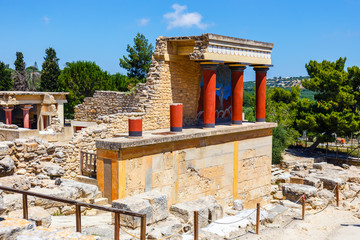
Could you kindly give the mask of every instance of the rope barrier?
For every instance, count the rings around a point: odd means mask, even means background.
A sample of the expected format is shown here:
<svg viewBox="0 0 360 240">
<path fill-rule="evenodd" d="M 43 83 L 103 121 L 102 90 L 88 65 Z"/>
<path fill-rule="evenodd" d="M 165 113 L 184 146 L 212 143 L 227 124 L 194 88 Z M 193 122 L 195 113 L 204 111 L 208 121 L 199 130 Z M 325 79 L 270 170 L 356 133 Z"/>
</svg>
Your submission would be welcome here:
<svg viewBox="0 0 360 240">
<path fill-rule="evenodd" d="M 226 225 L 229 224 L 233 224 L 244 220 L 245 219 L 246 219 L 255 212 L 256 212 L 256 208 L 255 210 L 245 217 L 241 219 L 237 220 L 236 221 L 227 223 L 217 222 L 207 218 L 199 214 L 200 217 L 212 223 L 218 224 L 222 224 Z"/>
<path fill-rule="evenodd" d="M 357 192 L 353 198 L 350 202 L 351 203 L 352 203 L 360 192 L 360 190 L 358 191 Z"/>
<path fill-rule="evenodd" d="M 296 204 L 302 199 L 303 195 L 301 195 L 297 201 L 294 203 Z"/>
<path fill-rule="evenodd" d="M 313 215 L 315 215 L 325 210 L 330 204 L 333 199 L 330 199 L 326 204 L 326 206 L 322 209 L 314 213 L 310 213 L 306 214 L 306 216 Z M 336 185 L 333 190 L 332 189 L 331 193 L 334 193 L 336 189 Z"/>
<path fill-rule="evenodd" d="M 181 232 L 185 226 L 186 227 L 191 221 L 191 218 L 189 218 L 189 221 L 182 226 L 179 230 L 172 234 L 168 236 L 162 238 L 154 239 L 153 238 L 150 240 L 164 240 L 170 238 L 175 235 Z M 127 231 L 123 228 L 120 225 L 120 229 L 122 230 L 129 235 L 137 239 L 139 239 L 141 238 Z M 146 239 L 148 239 L 147 237 Z"/>
</svg>

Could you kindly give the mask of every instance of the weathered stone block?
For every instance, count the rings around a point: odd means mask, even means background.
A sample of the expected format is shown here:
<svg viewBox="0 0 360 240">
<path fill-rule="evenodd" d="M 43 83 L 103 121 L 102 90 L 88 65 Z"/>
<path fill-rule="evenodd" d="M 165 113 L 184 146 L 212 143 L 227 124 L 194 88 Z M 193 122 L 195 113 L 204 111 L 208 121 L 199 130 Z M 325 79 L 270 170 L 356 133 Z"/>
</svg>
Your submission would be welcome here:
<svg viewBox="0 0 360 240">
<path fill-rule="evenodd" d="M 12 174 L 14 171 L 15 166 L 14 162 L 10 156 L 8 155 L 7 155 L 2 159 L 0 161 L 0 177 L 8 176 Z"/>
<path fill-rule="evenodd" d="M 299 184 L 285 183 L 284 185 L 283 183 L 282 189 L 283 195 L 288 199 L 296 201 L 297 201 L 304 193 L 306 198 L 312 197 L 316 197 L 317 195 L 317 188 L 316 188 L 312 186 Z"/>
<path fill-rule="evenodd" d="M 27 177 L 23 176 L 13 175 L 14 176 L 9 176 L 0 178 L 0 185 L 12 188 L 23 190 L 29 190 L 31 186 L 31 183 Z"/>
<path fill-rule="evenodd" d="M 12 218 L 7 218 L 5 220 L 1 221 L 0 222 L 0 239 L 16 239 L 16 236 L 22 232 L 22 231 L 35 228 L 35 224 L 31 222 L 24 219 Z"/>
<path fill-rule="evenodd" d="M 304 183 L 305 185 L 309 185 L 317 188 L 322 188 L 322 181 L 320 181 L 320 179 L 314 177 L 308 176 L 310 177 L 305 177 L 304 179 Z"/>
<path fill-rule="evenodd" d="M 128 198 L 120 199 L 112 201 L 112 207 L 129 211 L 136 212 L 144 214 L 146 214 L 146 220 L 147 224 L 149 224 L 153 223 L 153 209 L 149 201 L 150 200 L 143 199 L 136 197 L 130 197 Z M 120 224 L 133 228 L 135 228 L 140 227 L 141 219 L 138 217 L 129 216 L 121 213 L 120 218 Z"/>
<path fill-rule="evenodd" d="M 223 216 L 223 210 L 220 204 L 216 200 L 214 196 L 207 196 L 194 201 L 190 201 L 177 204 L 170 207 L 170 212 L 175 216 L 181 218 L 186 222 L 189 222 L 193 226 L 193 221 L 194 211 L 198 211 L 198 212 L 201 217 L 199 217 L 199 226 L 200 228 L 208 225 L 208 219 L 215 221 Z"/>
<path fill-rule="evenodd" d="M 343 184 L 343 180 L 340 178 L 324 177 L 319 177 L 320 181 L 324 182 L 323 183 L 323 187 L 331 191 L 336 187 L 336 184 L 340 184 L 339 185 Z"/>
<path fill-rule="evenodd" d="M 146 192 L 136 196 L 143 199 L 148 200 L 153 210 L 153 222 L 157 222 L 166 219 L 169 215 L 167 206 L 168 204 L 166 195 L 156 191 L 149 191 L 151 192 Z"/>
</svg>

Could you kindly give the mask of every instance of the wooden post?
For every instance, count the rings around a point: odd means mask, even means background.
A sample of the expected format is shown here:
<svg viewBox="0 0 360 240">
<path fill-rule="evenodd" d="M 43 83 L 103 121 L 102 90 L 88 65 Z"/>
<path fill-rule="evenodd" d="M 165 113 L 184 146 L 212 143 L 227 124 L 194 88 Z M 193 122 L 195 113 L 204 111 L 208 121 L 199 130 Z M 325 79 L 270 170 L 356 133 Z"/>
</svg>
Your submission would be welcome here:
<svg viewBox="0 0 360 240">
<path fill-rule="evenodd" d="M 257 203 L 257 207 L 256 218 L 256 234 L 259 234 L 260 217 L 260 203 Z"/>
<path fill-rule="evenodd" d="M 302 200 L 302 220 L 304 220 L 305 216 L 305 196 L 303 193 Z"/>
<path fill-rule="evenodd" d="M 119 213 L 115 213 L 115 229 L 114 234 L 115 234 L 114 238 L 115 240 L 119 240 L 120 238 L 120 215 Z"/>
<path fill-rule="evenodd" d="M 140 240 L 145 240 L 146 238 L 146 215 L 145 215 L 141 217 L 141 229 L 140 236 Z"/>
<path fill-rule="evenodd" d="M 81 176 L 83 173 L 83 153 L 84 152 L 80 151 L 80 170 Z"/>
<path fill-rule="evenodd" d="M 198 211 L 194 211 L 194 240 L 198 240 Z"/>
<path fill-rule="evenodd" d="M 336 183 L 336 202 L 338 208 L 339 206 L 339 185 L 340 184 Z"/>
<path fill-rule="evenodd" d="M 28 220 L 28 207 L 27 198 L 27 194 L 23 193 L 23 218 L 27 220 Z"/>
<path fill-rule="evenodd" d="M 76 232 L 81 232 L 81 206 L 77 204 L 75 205 L 76 207 Z"/>
</svg>

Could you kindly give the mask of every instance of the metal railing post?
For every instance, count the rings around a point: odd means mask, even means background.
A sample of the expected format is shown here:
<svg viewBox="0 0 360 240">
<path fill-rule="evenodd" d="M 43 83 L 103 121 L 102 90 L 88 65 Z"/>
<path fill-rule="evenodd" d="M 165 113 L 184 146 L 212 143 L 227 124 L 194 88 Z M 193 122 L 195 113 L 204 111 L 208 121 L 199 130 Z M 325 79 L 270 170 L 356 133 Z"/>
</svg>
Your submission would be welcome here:
<svg viewBox="0 0 360 240">
<path fill-rule="evenodd" d="M 256 234 L 259 234 L 260 218 L 260 203 L 257 203 L 256 219 Z"/>
<path fill-rule="evenodd" d="M 145 240 L 146 238 L 146 215 L 142 215 L 144 216 L 141 216 L 141 229 L 140 236 L 140 240 Z"/>
<path fill-rule="evenodd" d="M 115 229 L 114 234 L 115 234 L 114 238 L 115 240 L 119 240 L 120 238 L 120 215 L 119 213 L 115 213 Z"/>
<path fill-rule="evenodd" d="M 339 206 L 339 185 L 340 184 L 336 183 L 336 202 L 338 208 Z"/>
<path fill-rule="evenodd" d="M 75 205 L 76 207 L 76 232 L 81 232 L 81 206 L 77 204 Z"/>
<path fill-rule="evenodd" d="M 305 195 L 303 195 L 302 198 L 302 220 L 306 219 L 305 218 Z"/>
<path fill-rule="evenodd" d="M 198 240 L 198 211 L 194 211 L 194 240 Z"/>
<path fill-rule="evenodd" d="M 22 197 L 23 203 L 23 218 L 27 220 L 28 220 L 28 207 L 27 194 L 25 193 L 21 194 L 23 195 L 23 199 Z"/>
</svg>

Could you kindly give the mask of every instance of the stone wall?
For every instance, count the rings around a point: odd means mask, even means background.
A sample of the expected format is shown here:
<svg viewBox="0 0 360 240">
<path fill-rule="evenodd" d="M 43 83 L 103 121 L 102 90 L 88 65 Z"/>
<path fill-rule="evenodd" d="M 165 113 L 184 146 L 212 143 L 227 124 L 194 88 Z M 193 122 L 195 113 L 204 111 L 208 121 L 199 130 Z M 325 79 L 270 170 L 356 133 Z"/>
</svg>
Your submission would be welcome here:
<svg viewBox="0 0 360 240">
<path fill-rule="evenodd" d="M 216 136 L 208 138 L 195 138 L 190 140 L 170 142 L 145 146 L 133 147 L 116 151 L 98 148 L 98 163 L 97 167 L 99 187 L 109 199 L 123 198 L 152 190 L 157 190 L 167 195 L 169 200 L 169 205 L 181 202 L 195 200 L 206 195 L 214 195 L 222 205 L 231 205 L 234 199 L 242 199 L 246 207 L 254 207 L 257 202 L 268 203 L 269 199 L 271 179 L 271 162 L 272 142 L 271 129 Z"/>
<path fill-rule="evenodd" d="M 53 144 L 38 138 L 31 138 L 29 139 L 16 139 L 13 141 L 4 141 L 0 142 L 0 176 L 7 176 L 13 173 L 18 175 L 35 176 L 39 174 L 44 174 L 53 177 L 75 178 L 79 166 L 77 162 L 70 162 L 68 157 L 66 148 L 63 146 L 56 146 Z"/>
<path fill-rule="evenodd" d="M 84 103 L 75 107 L 75 120 L 80 121 L 103 123 L 115 125 L 111 127 L 119 132 L 124 132 L 127 128 L 127 120 L 133 114 L 143 117 L 144 130 L 156 129 L 169 127 L 169 108 L 171 103 L 175 102 L 184 104 L 184 125 L 190 125 L 196 123 L 196 114 L 198 101 L 200 93 L 200 88 L 201 68 L 199 63 L 189 60 L 190 57 L 170 60 L 165 60 L 165 55 L 174 50 L 174 46 L 171 46 L 165 38 L 158 37 L 155 52 L 153 56 L 152 63 L 148 73 L 146 83 L 137 85 L 136 89 L 132 92 L 126 92 L 96 91 L 93 97 L 85 98 Z"/>
</svg>

